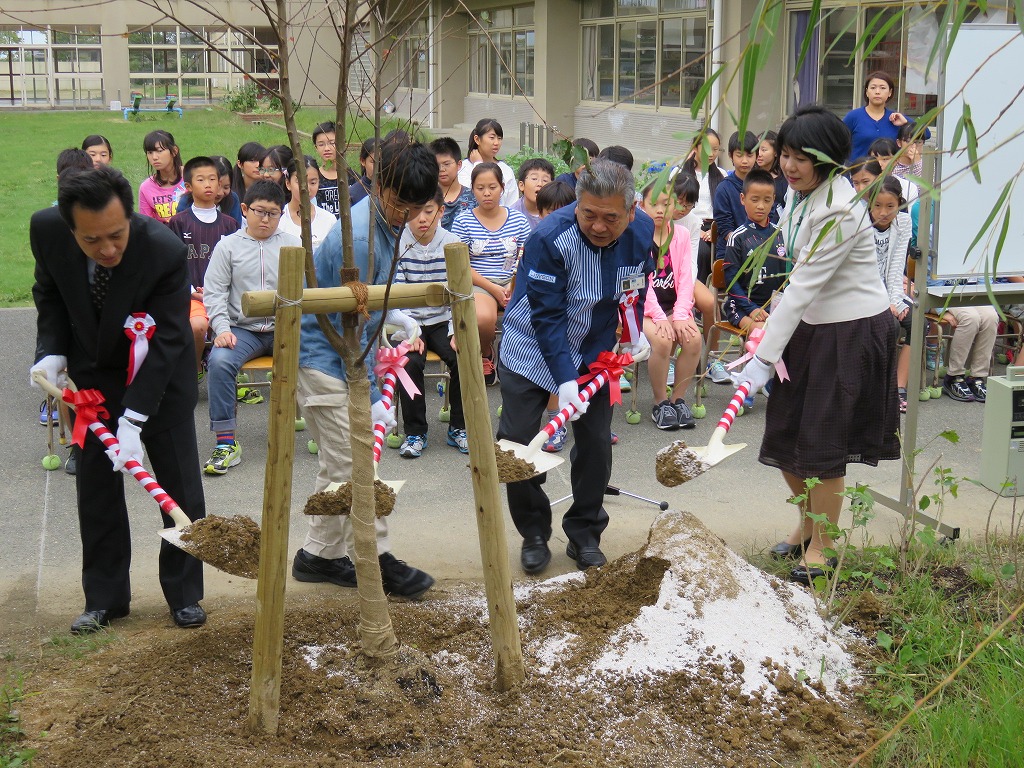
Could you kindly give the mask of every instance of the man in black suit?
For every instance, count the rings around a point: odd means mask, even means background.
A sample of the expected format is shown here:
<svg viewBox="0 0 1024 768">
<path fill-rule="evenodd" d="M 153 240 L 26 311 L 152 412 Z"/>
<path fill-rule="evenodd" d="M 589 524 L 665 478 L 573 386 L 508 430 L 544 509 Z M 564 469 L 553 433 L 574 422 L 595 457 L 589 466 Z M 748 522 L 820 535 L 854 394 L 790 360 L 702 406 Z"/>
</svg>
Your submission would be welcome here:
<svg viewBox="0 0 1024 768">
<path fill-rule="evenodd" d="M 193 341 L 189 321 L 189 290 L 185 245 L 159 221 L 133 213 L 133 191 L 119 171 L 103 166 L 60 179 L 57 207 L 34 213 L 30 226 L 31 247 L 35 258 L 34 300 L 38 311 L 36 361 L 31 372 L 43 371 L 52 384 L 63 385 L 64 369 L 80 389 L 99 389 L 110 415 L 107 425 L 120 441 L 120 454 L 109 459 L 100 440 L 89 431 L 78 454 L 77 495 L 82 546 L 85 611 L 70 627 L 75 634 L 94 632 L 129 613 L 131 542 L 121 469 L 129 459 L 143 460 L 143 444 L 150 458 L 155 478 L 193 521 L 206 516 L 193 414 L 197 399 Z M 202 563 L 162 540 L 159 558 L 159 580 L 176 625 L 183 627 L 201 626 L 207 618 L 199 602 L 203 596 Z M 146 358 L 127 385 L 130 343 L 124 323 L 134 312 L 147 315 L 156 323 Z M 164 515 L 165 527 L 174 524 Z"/>
</svg>

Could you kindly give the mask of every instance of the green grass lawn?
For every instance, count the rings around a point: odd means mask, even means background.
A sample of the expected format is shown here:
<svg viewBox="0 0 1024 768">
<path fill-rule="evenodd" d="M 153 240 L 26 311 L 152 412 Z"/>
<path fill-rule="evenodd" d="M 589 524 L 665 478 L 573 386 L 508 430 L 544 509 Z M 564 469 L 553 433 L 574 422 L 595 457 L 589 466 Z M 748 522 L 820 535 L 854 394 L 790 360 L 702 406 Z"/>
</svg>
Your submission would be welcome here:
<svg viewBox="0 0 1024 768">
<path fill-rule="evenodd" d="M 124 120 L 120 112 L 63 112 L 3 113 L 0 117 L 0 152 L 9 162 L 3 186 L 3 215 L 0 219 L 0 306 L 23 306 L 31 303 L 33 268 L 28 229 L 31 213 L 52 204 L 56 197 L 56 157 L 62 149 L 79 146 L 86 135 L 99 132 L 111 141 L 114 152 L 114 165 L 123 171 L 135 189 L 148 173 L 142 145 L 144 134 L 159 128 L 168 130 L 175 136 L 184 160 L 197 155 L 223 154 L 233 161 L 240 146 L 247 141 L 257 141 L 265 145 L 288 143 L 283 131 L 267 125 L 250 125 L 224 109 L 198 107 L 186 110 L 183 120 L 172 114 L 146 114 L 140 122 Z M 299 129 L 310 133 L 318 122 L 334 117 L 327 109 L 302 109 L 298 114 Z M 347 141 L 354 142 L 373 135 L 372 125 L 361 119 L 351 124 Z M 303 142 L 309 154 L 314 154 L 311 140 Z M 278 116 L 270 120 L 284 122 Z"/>
</svg>

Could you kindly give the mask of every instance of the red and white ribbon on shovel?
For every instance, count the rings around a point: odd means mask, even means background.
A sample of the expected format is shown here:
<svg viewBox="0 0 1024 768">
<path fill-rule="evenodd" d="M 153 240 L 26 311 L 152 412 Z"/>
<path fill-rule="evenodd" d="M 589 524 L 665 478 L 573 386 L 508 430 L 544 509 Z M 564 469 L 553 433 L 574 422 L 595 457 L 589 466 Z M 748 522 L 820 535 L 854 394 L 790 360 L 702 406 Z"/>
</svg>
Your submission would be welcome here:
<svg viewBox="0 0 1024 768">
<path fill-rule="evenodd" d="M 627 367 L 633 363 L 633 357 L 629 354 L 617 354 L 605 351 L 600 353 L 597 360 L 588 366 L 589 373 L 580 377 L 577 382 L 581 385 L 591 382 L 598 376 L 603 374 L 605 380 L 609 385 L 610 404 L 622 404 L 620 384 L 620 379 Z"/>
<path fill-rule="evenodd" d="M 744 346 L 745 354 L 724 367 L 729 371 L 738 367 L 753 358 L 758 347 L 765 333 L 763 326 L 752 329 L 748 334 Z M 789 379 L 788 371 L 783 360 L 780 358 L 775 364 L 775 369 L 781 382 Z"/>
<path fill-rule="evenodd" d="M 156 327 L 155 320 L 146 312 L 137 312 L 129 316 L 124 323 L 125 334 L 131 342 L 129 354 L 129 360 L 127 382 L 130 385 L 137 374 L 149 351 L 149 341 L 155 333 Z"/>
<path fill-rule="evenodd" d="M 397 347 L 391 348 L 382 347 L 377 350 L 377 364 L 374 368 L 374 373 L 379 377 L 383 376 L 382 393 L 382 400 L 386 408 L 390 410 L 394 401 L 396 380 L 401 381 L 404 389 L 413 398 L 421 392 L 404 369 L 409 360 L 407 354 L 410 349 L 408 341 L 403 341 Z M 374 446 L 373 453 L 375 462 L 379 464 L 386 430 L 383 422 L 379 421 L 373 424 L 374 438 Z"/>
</svg>

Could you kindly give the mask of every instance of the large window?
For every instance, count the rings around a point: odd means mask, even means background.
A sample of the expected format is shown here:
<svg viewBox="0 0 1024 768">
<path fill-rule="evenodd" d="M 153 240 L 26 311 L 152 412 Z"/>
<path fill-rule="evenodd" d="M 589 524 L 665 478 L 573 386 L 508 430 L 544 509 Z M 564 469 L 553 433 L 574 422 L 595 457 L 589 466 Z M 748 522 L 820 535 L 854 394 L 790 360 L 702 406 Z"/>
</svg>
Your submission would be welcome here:
<svg viewBox="0 0 1024 768">
<path fill-rule="evenodd" d="M 889 106 L 911 116 L 919 116 L 937 105 L 937 74 L 941 65 L 938 56 L 927 71 L 928 60 L 945 10 L 945 3 L 925 3 L 896 0 L 888 2 L 823 2 L 820 22 L 811 32 L 807 55 L 798 70 L 799 54 L 808 27 L 813 23 L 809 10 L 792 11 L 789 20 L 789 90 L 787 107 L 790 112 L 801 105 L 818 102 L 840 115 L 861 104 L 866 73 L 880 70 L 890 75 L 896 84 L 897 94 Z M 1013 23 L 1012 14 L 989 3 L 990 10 L 984 14 L 976 7 L 968 10 L 964 20 L 970 23 Z M 859 42 L 872 40 L 881 32 L 880 36 L 867 56 Z"/>
<path fill-rule="evenodd" d="M 475 20 L 470 20 L 470 92 L 492 95 L 534 95 L 535 61 L 535 40 L 533 6 L 496 9 L 478 12 Z"/>
<path fill-rule="evenodd" d="M 98 26 L 66 25 L 30 29 L 14 27 L 0 27 L 0 103 L 15 105 L 40 104 L 67 105 L 98 105 L 103 103 L 102 59 Z"/>
<path fill-rule="evenodd" d="M 218 99 L 230 89 L 239 87 L 247 78 L 276 81 L 276 65 L 272 55 L 278 48 L 271 28 L 249 28 L 244 31 L 230 30 L 220 27 L 194 27 L 190 30 L 176 26 L 153 26 L 130 31 L 128 37 L 130 87 L 148 98 L 161 99 L 174 95 L 184 102 L 210 102 Z"/>
<path fill-rule="evenodd" d="M 401 77 L 401 86 L 406 88 L 425 89 L 429 88 L 429 54 L 430 42 L 426 19 L 421 19 L 412 24 L 399 43 L 399 62 Z"/>
<path fill-rule="evenodd" d="M 582 0 L 582 99 L 587 100 L 676 108 L 689 107 L 706 77 L 707 25 L 706 0 Z"/>
</svg>

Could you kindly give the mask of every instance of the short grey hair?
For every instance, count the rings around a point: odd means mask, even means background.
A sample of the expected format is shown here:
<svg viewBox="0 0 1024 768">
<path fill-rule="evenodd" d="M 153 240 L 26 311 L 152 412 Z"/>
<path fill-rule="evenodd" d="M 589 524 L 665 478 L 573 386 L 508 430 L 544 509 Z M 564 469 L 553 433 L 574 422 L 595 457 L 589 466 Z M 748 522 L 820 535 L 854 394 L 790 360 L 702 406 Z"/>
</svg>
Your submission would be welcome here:
<svg viewBox="0 0 1024 768">
<path fill-rule="evenodd" d="M 611 160 L 598 158 L 592 161 L 589 166 L 583 169 L 578 178 L 576 187 L 577 201 L 584 192 L 598 198 L 621 197 L 626 209 L 630 209 L 635 201 L 635 182 L 632 172 L 624 166 Z"/>
</svg>

